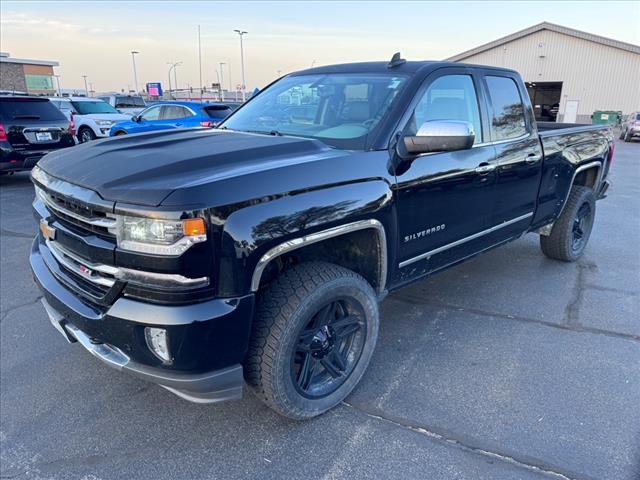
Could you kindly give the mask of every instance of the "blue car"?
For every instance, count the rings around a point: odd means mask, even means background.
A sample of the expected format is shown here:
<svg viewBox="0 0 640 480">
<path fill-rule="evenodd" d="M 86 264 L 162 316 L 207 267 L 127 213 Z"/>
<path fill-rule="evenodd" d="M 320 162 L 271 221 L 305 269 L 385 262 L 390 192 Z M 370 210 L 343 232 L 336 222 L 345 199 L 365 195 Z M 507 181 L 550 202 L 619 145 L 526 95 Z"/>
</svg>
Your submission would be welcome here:
<svg viewBox="0 0 640 480">
<path fill-rule="evenodd" d="M 215 127 L 233 111 L 231 107 L 221 103 L 207 103 L 172 101 L 166 101 L 153 104 L 145 109 L 138 115 L 134 116 L 129 120 L 116 123 L 111 127 L 109 135 L 114 136 L 180 128 L 209 127 Z"/>
</svg>

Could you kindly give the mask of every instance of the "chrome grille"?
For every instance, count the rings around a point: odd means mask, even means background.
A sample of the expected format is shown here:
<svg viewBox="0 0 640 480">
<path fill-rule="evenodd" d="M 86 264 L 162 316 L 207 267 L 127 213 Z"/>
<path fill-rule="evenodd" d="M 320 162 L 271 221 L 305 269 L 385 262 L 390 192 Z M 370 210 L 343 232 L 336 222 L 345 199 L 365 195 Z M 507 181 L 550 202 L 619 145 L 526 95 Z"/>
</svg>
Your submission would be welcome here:
<svg viewBox="0 0 640 480">
<path fill-rule="evenodd" d="M 115 267 L 99 264 L 95 264 L 83 259 L 62 246 L 57 242 L 46 240 L 46 244 L 52 254 L 59 263 L 69 271 L 84 280 L 100 286 L 109 288 L 113 286 L 116 280 L 116 275 L 120 270 Z"/>
<path fill-rule="evenodd" d="M 109 230 L 116 226 L 116 219 L 108 216 L 105 212 L 98 211 L 91 208 L 91 206 L 64 196 L 53 191 L 46 191 L 36 186 L 36 194 L 44 203 L 54 216 L 61 220 L 74 225 L 88 231 L 111 237 L 115 235 Z"/>
</svg>

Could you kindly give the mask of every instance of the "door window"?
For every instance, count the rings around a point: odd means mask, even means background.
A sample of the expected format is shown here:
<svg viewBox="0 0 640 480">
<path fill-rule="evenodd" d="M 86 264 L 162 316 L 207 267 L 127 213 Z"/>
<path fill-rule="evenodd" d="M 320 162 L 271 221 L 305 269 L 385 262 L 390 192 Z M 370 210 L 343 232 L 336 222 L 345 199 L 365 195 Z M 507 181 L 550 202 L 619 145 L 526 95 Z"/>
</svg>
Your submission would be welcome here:
<svg viewBox="0 0 640 480">
<path fill-rule="evenodd" d="M 186 118 L 192 114 L 185 108 L 181 106 L 175 105 L 166 105 L 162 107 L 161 119 L 165 120 Z"/>
<path fill-rule="evenodd" d="M 523 102 L 516 84 L 512 78 L 495 76 L 487 76 L 486 80 L 493 113 L 491 124 L 492 140 L 497 141 L 520 137 L 527 133 Z"/>
<path fill-rule="evenodd" d="M 482 139 L 482 131 L 477 97 L 472 77 L 468 75 L 445 75 L 434 80 L 425 91 L 414 111 L 415 124 L 418 129 L 424 122 L 436 120 L 452 120 L 469 122 L 473 126 L 475 133 L 475 143 L 480 143 Z"/>
<path fill-rule="evenodd" d="M 155 106 L 150 108 L 145 111 L 140 115 L 141 119 L 148 121 L 158 120 L 159 119 L 160 111 L 161 106 Z"/>
</svg>

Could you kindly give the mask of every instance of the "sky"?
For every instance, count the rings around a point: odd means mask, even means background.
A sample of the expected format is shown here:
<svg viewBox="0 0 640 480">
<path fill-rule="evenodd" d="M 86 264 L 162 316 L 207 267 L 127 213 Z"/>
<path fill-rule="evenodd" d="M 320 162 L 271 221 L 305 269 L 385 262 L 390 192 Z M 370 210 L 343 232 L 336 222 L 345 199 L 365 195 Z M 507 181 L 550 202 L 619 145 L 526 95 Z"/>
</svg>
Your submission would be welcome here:
<svg viewBox="0 0 640 480">
<path fill-rule="evenodd" d="M 162 1 L 44 1 L 39 2 L 2 0 L 0 4 L 0 50 L 18 58 L 54 60 L 61 64 L 55 70 L 63 88 L 83 88 L 83 74 L 98 92 L 133 88 L 134 79 L 131 50 L 139 51 L 136 60 L 139 87 L 148 82 L 161 82 L 167 87 L 169 62 L 183 62 L 177 71 L 179 87 L 199 86 L 198 24 L 201 30 L 202 74 L 204 86 L 218 81 L 221 61 L 224 85 L 234 88 L 241 83 L 240 40 L 234 29 L 248 31 L 244 37 L 245 77 L 248 90 L 264 86 L 282 74 L 318 65 L 373 60 L 388 60 L 396 50 L 409 60 L 443 59 L 543 21 L 550 22 L 638 45 L 640 41 L 640 1 L 536 1 L 396 2 L 374 1 L 365 2 L 311 1 L 254 2 Z"/>
</svg>

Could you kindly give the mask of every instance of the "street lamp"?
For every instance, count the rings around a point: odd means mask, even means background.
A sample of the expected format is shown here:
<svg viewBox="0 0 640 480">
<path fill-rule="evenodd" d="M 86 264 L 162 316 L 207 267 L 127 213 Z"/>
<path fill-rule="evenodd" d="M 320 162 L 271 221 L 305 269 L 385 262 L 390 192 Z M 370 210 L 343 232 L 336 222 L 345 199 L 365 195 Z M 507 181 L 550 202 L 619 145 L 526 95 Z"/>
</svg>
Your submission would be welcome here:
<svg viewBox="0 0 640 480">
<path fill-rule="evenodd" d="M 59 98 L 60 97 L 62 97 L 60 85 L 60 79 L 59 81 L 60 76 L 59 74 L 55 74 L 54 76 L 56 79 L 57 89 Z"/>
<path fill-rule="evenodd" d="M 249 32 L 236 29 L 235 28 L 234 32 L 238 33 L 240 37 L 241 62 L 242 87 L 242 99 L 244 103 L 246 99 L 246 95 L 245 91 L 246 87 L 245 78 L 244 61 L 243 46 L 243 36 Z"/>
<path fill-rule="evenodd" d="M 167 64 L 171 66 L 170 67 L 168 71 L 169 86 L 169 90 L 170 96 L 171 97 L 172 90 L 171 85 L 171 72 L 173 69 L 174 73 L 174 86 L 176 91 L 177 89 L 177 82 L 176 67 L 182 64 L 181 60 L 180 62 L 167 62 Z"/>
<path fill-rule="evenodd" d="M 84 78 L 85 92 L 85 96 L 88 97 L 89 97 L 89 92 L 87 84 L 87 75 L 82 75 L 83 80 Z"/>
<path fill-rule="evenodd" d="M 223 75 L 223 66 L 227 64 L 224 62 L 219 62 L 220 72 L 220 78 L 219 82 L 220 86 L 220 93 L 221 101 L 224 101 L 224 89 L 223 84 L 224 80 Z"/>
<path fill-rule="evenodd" d="M 138 88 L 137 72 L 136 69 L 135 55 L 140 53 L 140 52 L 133 50 L 135 51 L 131 51 L 133 65 L 134 81 L 136 93 L 137 95 L 139 91 Z"/>
</svg>

